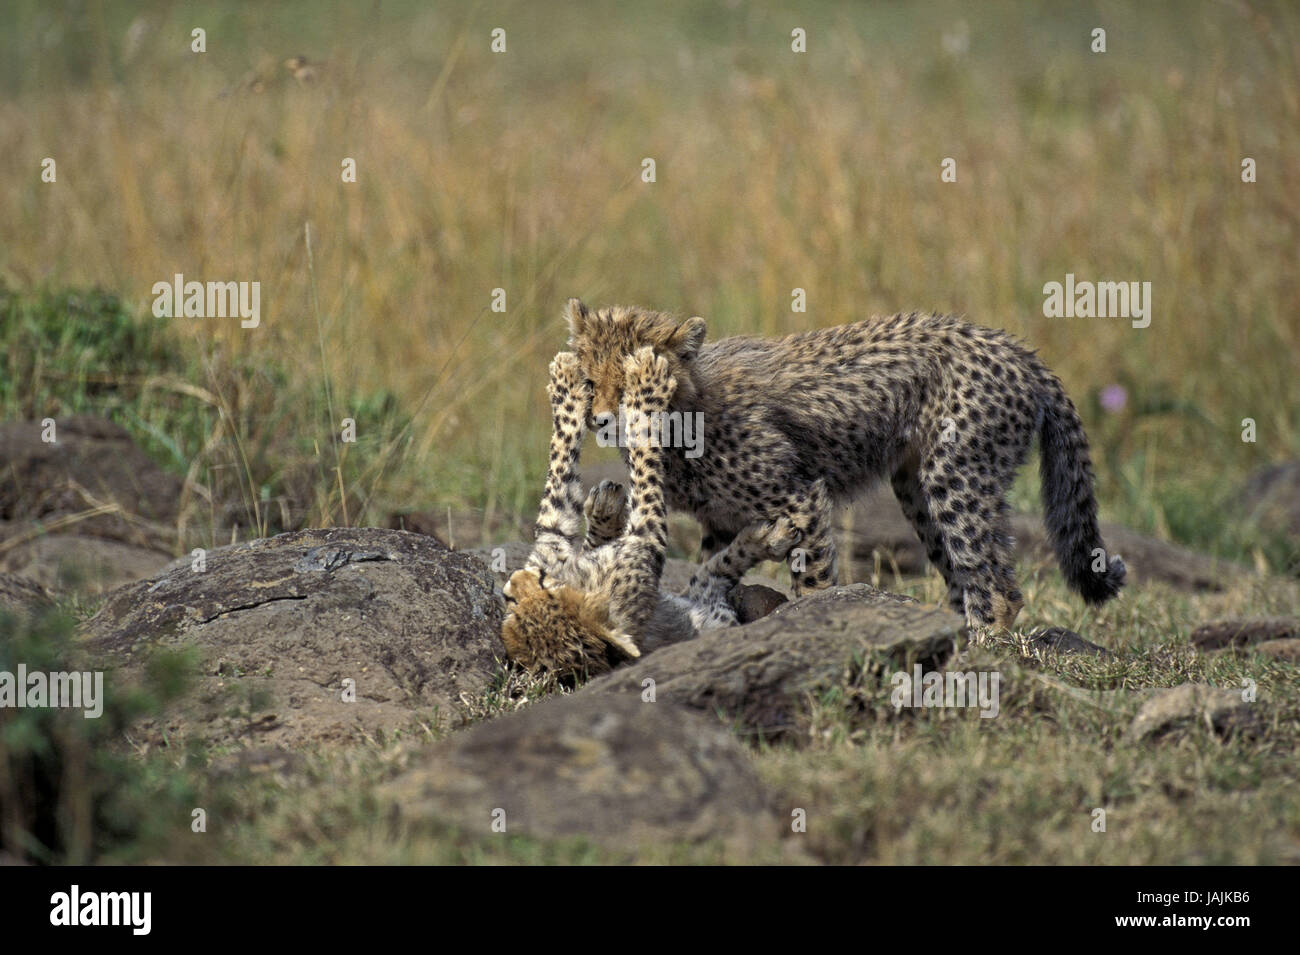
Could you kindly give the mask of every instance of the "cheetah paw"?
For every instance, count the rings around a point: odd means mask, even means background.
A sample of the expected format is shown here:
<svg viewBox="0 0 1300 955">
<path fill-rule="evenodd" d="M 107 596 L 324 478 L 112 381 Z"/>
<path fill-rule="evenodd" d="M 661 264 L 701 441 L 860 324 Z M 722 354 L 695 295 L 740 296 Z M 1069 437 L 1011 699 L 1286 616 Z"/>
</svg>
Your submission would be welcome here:
<svg viewBox="0 0 1300 955">
<path fill-rule="evenodd" d="M 584 407 L 591 402 L 591 389 L 584 374 L 578 356 L 571 352 L 561 352 L 556 354 L 549 366 L 549 377 L 547 392 L 553 406 L 559 406 L 571 398 Z"/>
<path fill-rule="evenodd" d="M 608 480 L 604 480 L 590 490 L 584 504 L 584 513 L 590 532 L 595 532 L 596 536 L 611 540 L 620 536 L 624 527 L 627 496 L 623 484 Z"/>
<path fill-rule="evenodd" d="M 649 413 L 666 410 L 677 385 L 666 358 L 656 354 L 651 346 L 642 346 L 624 359 L 625 386 L 624 393 L 624 402 L 629 409 Z"/>
<path fill-rule="evenodd" d="M 773 521 L 751 524 L 742 533 L 748 538 L 748 543 L 764 555 L 764 560 L 783 561 L 802 538 L 802 533 L 787 517 L 781 517 Z"/>
</svg>

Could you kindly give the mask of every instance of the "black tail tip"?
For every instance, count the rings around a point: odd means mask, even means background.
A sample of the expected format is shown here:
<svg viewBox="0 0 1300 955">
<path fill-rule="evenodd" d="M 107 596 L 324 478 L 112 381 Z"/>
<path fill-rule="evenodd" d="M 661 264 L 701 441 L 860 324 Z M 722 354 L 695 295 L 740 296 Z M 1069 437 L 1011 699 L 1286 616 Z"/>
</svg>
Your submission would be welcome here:
<svg viewBox="0 0 1300 955">
<path fill-rule="evenodd" d="M 1120 556 L 1110 557 L 1105 571 L 1097 572 L 1090 570 L 1078 581 L 1080 594 L 1087 603 L 1100 604 L 1117 596 L 1125 581 L 1127 570 Z"/>
</svg>

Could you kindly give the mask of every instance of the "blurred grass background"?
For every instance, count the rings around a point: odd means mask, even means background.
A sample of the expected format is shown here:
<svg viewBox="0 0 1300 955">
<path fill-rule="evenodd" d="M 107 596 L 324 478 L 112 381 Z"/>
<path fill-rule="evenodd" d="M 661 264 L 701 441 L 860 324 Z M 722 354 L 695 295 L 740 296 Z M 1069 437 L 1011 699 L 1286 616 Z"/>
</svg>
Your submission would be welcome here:
<svg viewBox="0 0 1300 955">
<path fill-rule="evenodd" d="M 5 417 L 104 408 L 193 481 L 234 486 L 256 531 L 282 527 L 267 502 L 290 492 L 307 501 L 307 523 L 381 523 L 391 508 L 475 507 L 506 515 L 533 511 L 546 464 L 545 364 L 564 344 L 559 308 L 570 294 L 594 303 L 633 302 L 705 316 L 712 335 L 781 333 L 911 309 L 947 310 L 1022 335 L 1061 374 L 1095 443 L 1104 516 L 1222 553 L 1247 548 L 1223 519 L 1225 499 L 1250 470 L 1300 454 L 1300 276 L 1300 13 L 1289 3 L 1079 3 L 1066 10 L 1030 2 L 824 4 L 664 2 L 656 5 L 150 2 L 7 2 L 0 47 L 0 213 Z M 262 282 L 262 327 L 218 319 L 149 320 L 152 284 L 181 272 L 187 279 Z M 1119 319 L 1045 319 L 1042 286 L 1070 272 L 1080 279 L 1152 282 L 1154 318 L 1146 330 Z M 61 289 L 111 292 L 79 321 Z M 1103 411 L 1098 395 L 1116 383 L 1127 391 L 1123 409 Z M 314 65 L 312 83 L 296 79 L 282 61 L 299 54 Z M 341 418 L 358 420 L 358 445 L 338 444 Z M 140 349 L 163 352 L 148 374 L 136 367 Z M 1244 156 L 1258 161 L 1258 183 L 1240 182 Z M 1091 29 L 1106 28 L 1108 52 L 1091 53 Z M 957 159 L 958 182 L 940 183 L 943 158 Z M 39 181 L 44 157 L 57 160 L 58 183 Z M 793 288 L 807 290 L 808 314 L 791 313 Z M 790 52 L 793 28 L 807 30 L 808 53 Z M 343 157 L 356 158 L 358 182 L 340 181 Z M 189 52 L 193 28 L 205 28 L 207 53 Z M 490 32 L 506 29 L 507 53 L 490 52 Z M 656 159 L 657 182 L 640 181 L 642 158 Z M 1240 439 L 1245 417 L 1258 422 L 1257 444 Z M 489 310 L 495 288 L 506 289 L 507 312 Z M 1022 505 L 1034 497 L 1032 475 L 1016 493 Z"/>
</svg>

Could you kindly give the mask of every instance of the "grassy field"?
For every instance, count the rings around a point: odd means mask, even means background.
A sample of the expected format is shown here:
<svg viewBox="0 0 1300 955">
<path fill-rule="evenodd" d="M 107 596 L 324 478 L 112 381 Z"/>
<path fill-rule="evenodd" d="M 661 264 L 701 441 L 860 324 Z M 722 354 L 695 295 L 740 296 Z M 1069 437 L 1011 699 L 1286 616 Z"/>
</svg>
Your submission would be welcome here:
<svg viewBox="0 0 1300 955">
<path fill-rule="evenodd" d="M 1095 449 L 1103 516 L 1165 538 L 1281 571 L 1286 546 L 1225 518 L 1232 493 L 1259 466 L 1300 456 L 1300 14 L 1288 3 L 1010 3 L 798 3 L 531 4 L 94 2 L 59 4 L 8 2 L 0 42 L 0 349 L 0 418 L 96 411 L 120 420 L 158 461 L 206 491 L 188 526 L 211 541 L 221 500 L 247 536 L 304 524 L 379 524 L 395 509 L 479 509 L 485 520 L 533 512 L 547 459 L 546 362 L 564 344 L 563 301 L 634 302 L 706 317 L 712 334 L 777 334 L 911 309 L 951 311 L 1024 337 L 1060 375 L 1080 408 Z M 817 702 L 804 746 L 760 749 L 756 763 L 771 788 L 818 820 L 795 856 L 830 862 L 1293 862 L 1300 858 L 1296 669 L 1253 656 L 1197 656 L 1186 634 L 1212 616 L 1295 612 L 1297 583 L 1277 576 L 1201 597 L 1147 587 L 1098 612 L 1085 612 L 1054 571 L 1021 567 L 1028 605 L 1022 625 L 1068 625 L 1118 652 L 1111 662 L 1041 660 L 1010 642 L 969 652 L 1004 671 L 1004 718 L 983 723 L 922 712 L 905 720 L 840 698 Z M 404 832 L 376 819 L 370 788 L 405 758 L 399 746 L 312 755 L 305 779 L 224 781 L 213 798 L 235 821 L 220 844 L 197 851 L 139 825 L 112 847 L 71 840 L 65 857 L 194 861 L 601 861 L 598 848 L 489 842 L 449 832 Z M 1200 727 L 1159 748 L 1122 740 L 1143 688 L 1200 680 L 1233 687 L 1256 680 L 1270 716 L 1262 736 L 1223 740 Z M 261 282 L 261 326 L 244 330 L 236 319 L 152 319 L 152 286 L 179 273 L 188 279 Z M 1043 316 L 1043 285 L 1078 279 L 1152 283 L 1152 323 Z M 185 802 L 215 755 L 150 754 L 125 792 Z M 713 850 L 661 846 L 661 859 L 714 861 Z M 298 81 L 282 63 L 297 54 L 316 64 L 312 83 Z M 934 576 L 905 589 L 938 604 L 942 587 Z M 1112 813 L 1108 835 L 1088 830 L 1095 807 Z M 1015 503 L 1033 506 L 1036 480 L 1028 469 Z M 358 421 L 356 444 L 337 440 L 344 417 Z M 1055 691 L 1048 677 L 1084 689 L 1089 701 Z M 1103 409 L 1102 390 L 1119 385 L 1124 405 Z M 791 52 L 793 28 L 806 29 L 808 53 Z M 1107 53 L 1090 52 L 1096 26 L 1106 28 Z M 1244 157 L 1257 161 L 1258 182 L 1241 181 Z M 190 52 L 193 29 L 206 30 L 206 53 Z M 807 313 L 791 311 L 793 289 L 806 290 Z M 939 179 L 946 157 L 956 159 L 957 182 Z M 340 180 L 344 159 L 356 159 L 357 182 Z M 506 53 L 489 49 L 496 27 L 506 30 Z M 56 160 L 57 181 L 40 180 L 45 157 Z"/>
<path fill-rule="evenodd" d="M 262 282 L 261 327 L 220 319 L 171 319 L 194 389 L 167 399 L 193 421 L 173 435 L 175 466 L 205 481 L 232 456 L 223 445 L 278 443 L 273 454 L 248 456 L 245 494 L 281 481 L 290 451 L 311 458 L 313 522 L 366 523 L 391 507 L 470 505 L 508 514 L 531 510 L 545 462 L 545 362 L 565 342 L 558 311 L 569 294 L 596 302 L 638 302 L 705 316 L 713 334 L 778 333 L 915 308 L 953 311 L 1024 336 L 1065 379 L 1097 444 L 1103 508 L 1109 517 L 1207 547 L 1220 543 L 1222 495 L 1246 472 L 1300 450 L 1300 281 L 1293 263 L 1300 223 L 1300 117 L 1295 11 L 1286 4 L 1081 4 L 1065 15 L 1032 3 L 803 5 L 672 3 L 642 10 L 576 5 L 557 11 L 522 3 L 459 5 L 92 3 L 59 8 L 18 2 L 0 46 L 0 164 L 14 172 L 0 196 L 0 280 L 17 289 L 102 286 L 144 312 L 154 283 L 173 277 Z M 1081 279 L 1152 282 L 1153 322 L 1043 317 L 1043 284 Z M 351 414 L 373 446 L 348 474 L 361 511 L 345 508 L 337 473 L 339 420 Z M 281 62 L 294 53 L 325 63 L 312 86 L 297 83 Z M 220 408 L 245 410 L 238 435 L 212 433 Z M 1113 383 L 1127 389 L 1125 408 L 1106 414 L 1097 396 Z M 1107 28 L 1107 53 L 1089 52 L 1093 26 Z M 808 53 L 790 52 L 793 27 L 807 30 Z M 135 430 L 170 430 L 157 408 Z M 42 158 L 56 159 L 58 182 L 40 182 Z M 957 160 L 957 183 L 939 181 L 943 158 Z M 1258 183 L 1240 181 L 1245 156 L 1258 162 Z M 206 53 L 189 52 L 193 28 L 206 29 Z M 506 53 L 489 50 L 493 27 L 506 29 Z M 344 157 L 357 160 L 357 183 L 340 181 Z M 808 313 L 791 312 L 792 289 L 806 290 Z M 1245 417 L 1257 421 L 1257 442 L 1241 441 Z M 656 160 L 656 182 L 640 178 L 645 157 Z M 498 287 L 507 311 L 490 310 Z"/>
</svg>

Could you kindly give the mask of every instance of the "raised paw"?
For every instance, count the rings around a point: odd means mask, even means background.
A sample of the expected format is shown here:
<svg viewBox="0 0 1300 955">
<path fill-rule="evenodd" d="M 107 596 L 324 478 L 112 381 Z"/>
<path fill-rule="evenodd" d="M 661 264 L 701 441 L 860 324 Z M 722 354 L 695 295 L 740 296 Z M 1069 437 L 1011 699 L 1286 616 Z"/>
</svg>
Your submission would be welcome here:
<svg viewBox="0 0 1300 955">
<path fill-rule="evenodd" d="M 651 346 L 642 346 L 632 354 L 624 358 L 624 372 L 625 376 L 623 402 L 629 412 L 655 413 L 666 410 L 677 386 L 676 379 L 672 374 L 668 360 L 664 357 L 656 354 Z"/>
<path fill-rule="evenodd" d="M 789 518 L 781 517 L 776 520 L 765 525 L 765 532 L 762 539 L 762 543 L 766 550 L 769 560 L 781 561 L 785 559 L 793 548 L 799 544 L 803 537 L 803 533 L 797 528 Z"/>
<path fill-rule="evenodd" d="M 584 374 L 577 355 L 571 352 L 559 352 L 549 365 L 548 395 L 554 410 L 563 410 L 584 418 L 590 405 L 592 394 L 591 387 Z"/>
<path fill-rule="evenodd" d="M 590 490 L 584 504 L 584 513 L 588 526 L 588 538 L 601 541 L 609 541 L 621 536 L 624 527 L 627 496 L 623 484 L 608 480 L 604 480 Z"/>
<path fill-rule="evenodd" d="M 765 560 L 783 561 L 804 536 L 787 517 L 781 517 L 773 521 L 752 523 L 742 530 L 737 536 L 738 541 Z"/>
</svg>

